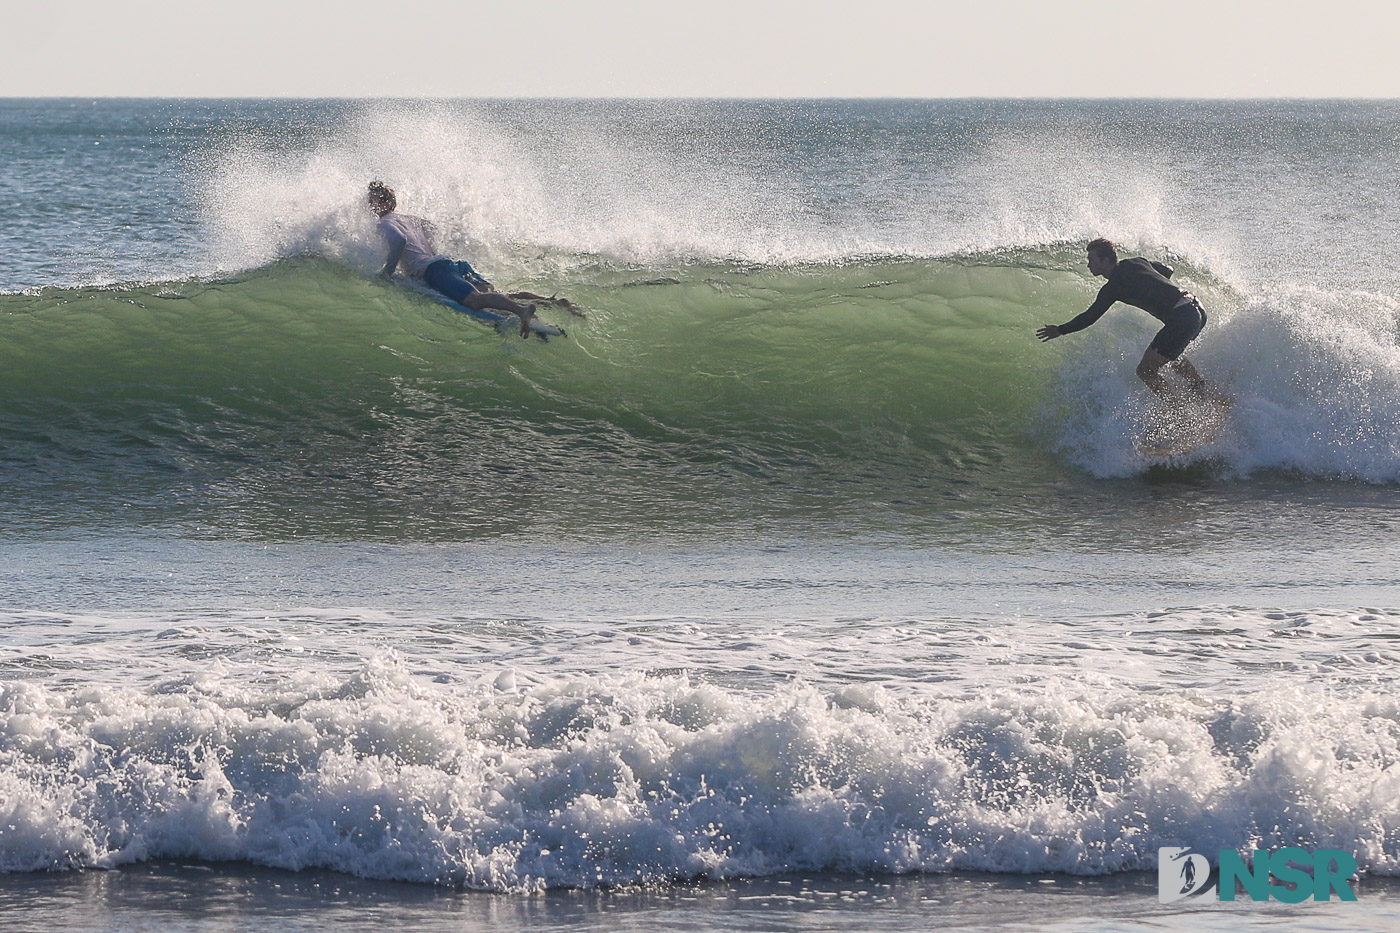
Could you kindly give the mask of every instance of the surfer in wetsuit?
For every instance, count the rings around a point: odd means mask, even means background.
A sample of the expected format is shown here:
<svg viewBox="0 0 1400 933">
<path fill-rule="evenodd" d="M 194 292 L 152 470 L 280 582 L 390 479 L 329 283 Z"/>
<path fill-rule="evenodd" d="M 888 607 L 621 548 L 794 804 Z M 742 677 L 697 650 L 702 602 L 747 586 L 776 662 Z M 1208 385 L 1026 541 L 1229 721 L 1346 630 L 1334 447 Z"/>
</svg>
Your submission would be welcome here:
<svg viewBox="0 0 1400 933">
<path fill-rule="evenodd" d="M 1088 268 L 1092 274 L 1107 279 L 1093 304 L 1084 312 L 1063 325 L 1047 325 L 1036 331 L 1039 340 L 1046 341 L 1084 329 L 1096 322 L 1115 302 L 1124 302 L 1148 312 L 1164 325 L 1151 342 L 1137 368 L 1137 375 L 1158 395 L 1170 397 L 1172 390 L 1161 370 L 1166 367 L 1183 378 L 1198 401 L 1210 401 L 1218 398 L 1207 386 L 1195 368 L 1183 355 L 1185 348 L 1203 330 L 1207 317 L 1197 298 L 1168 281 L 1173 273 L 1172 267 L 1142 258 L 1118 259 L 1114 243 L 1099 237 L 1087 246 Z"/>
<path fill-rule="evenodd" d="M 420 277 L 434 290 L 473 310 L 490 309 L 508 312 L 520 318 L 522 337 L 528 337 L 535 308 L 534 304 L 524 305 L 492 290 L 490 285 L 465 264 L 459 264 L 435 251 L 432 242 L 430 225 L 422 218 L 396 213 L 396 197 L 393 190 L 376 180 L 369 185 L 368 204 L 379 217 L 378 229 L 389 243 L 389 253 L 381 275 L 390 276 L 401 263 L 406 274 Z"/>
</svg>

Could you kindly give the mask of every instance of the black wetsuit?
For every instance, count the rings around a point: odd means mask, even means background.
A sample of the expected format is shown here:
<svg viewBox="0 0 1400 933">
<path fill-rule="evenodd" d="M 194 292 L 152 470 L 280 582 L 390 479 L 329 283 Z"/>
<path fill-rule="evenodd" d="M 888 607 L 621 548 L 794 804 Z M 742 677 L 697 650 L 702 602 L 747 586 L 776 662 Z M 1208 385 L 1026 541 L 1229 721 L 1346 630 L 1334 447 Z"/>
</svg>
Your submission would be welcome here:
<svg viewBox="0 0 1400 933">
<path fill-rule="evenodd" d="M 1168 281 L 1173 272 L 1170 266 L 1140 258 L 1130 258 L 1118 262 L 1094 302 L 1087 310 L 1058 328 L 1061 335 L 1082 330 L 1093 324 L 1116 302 L 1124 302 L 1146 311 L 1165 325 L 1149 345 L 1168 359 L 1176 359 L 1200 332 L 1206 321 L 1206 314 L 1195 297 Z"/>
</svg>

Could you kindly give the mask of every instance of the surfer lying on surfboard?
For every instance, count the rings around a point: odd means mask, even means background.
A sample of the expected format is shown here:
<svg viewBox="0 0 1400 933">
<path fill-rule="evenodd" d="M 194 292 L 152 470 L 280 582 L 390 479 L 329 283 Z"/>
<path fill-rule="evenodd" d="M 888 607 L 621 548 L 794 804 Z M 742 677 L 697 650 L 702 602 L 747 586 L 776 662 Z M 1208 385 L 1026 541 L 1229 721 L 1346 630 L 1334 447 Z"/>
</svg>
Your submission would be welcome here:
<svg viewBox="0 0 1400 933">
<path fill-rule="evenodd" d="M 1171 267 L 1141 258 L 1119 260 L 1114 243 L 1100 237 L 1087 245 L 1088 270 L 1108 280 L 1088 309 L 1065 324 L 1044 326 L 1037 331 L 1037 338 L 1046 341 L 1084 329 L 1096 322 L 1114 303 L 1120 301 L 1145 310 L 1164 325 L 1151 342 L 1137 368 L 1137 374 L 1158 396 L 1176 401 L 1180 398 L 1161 371 L 1165 366 L 1184 379 L 1194 402 L 1221 403 L 1224 397 L 1209 388 L 1195 368 L 1183 355 L 1185 349 L 1203 330 L 1207 317 L 1198 300 L 1169 281 L 1173 271 Z"/>
<path fill-rule="evenodd" d="M 378 229 L 388 242 L 389 252 L 381 275 L 390 276 L 401 264 L 405 273 L 420 278 L 435 291 L 473 310 L 489 309 L 503 311 L 516 315 L 521 320 L 521 337 L 529 337 L 530 322 L 535 313 L 535 305 L 518 303 L 510 298 L 491 290 L 488 283 L 467 266 L 465 270 L 459 269 L 458 264 L 435 251 L 428 222 L 416 216 L 396 213 L 396 194 L 381 182 L 376 181 L 369 184 L 368 204 L 379 217 Z M 476 282 L 469 281 L 462 272 L 467 272 Z"/>
</svg>

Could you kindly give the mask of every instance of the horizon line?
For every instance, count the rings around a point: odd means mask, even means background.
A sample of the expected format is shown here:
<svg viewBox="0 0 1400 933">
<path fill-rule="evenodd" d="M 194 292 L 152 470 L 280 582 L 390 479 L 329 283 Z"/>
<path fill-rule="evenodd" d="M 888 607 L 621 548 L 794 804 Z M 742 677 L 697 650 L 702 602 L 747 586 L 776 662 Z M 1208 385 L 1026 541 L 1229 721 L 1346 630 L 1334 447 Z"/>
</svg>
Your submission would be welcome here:
<svg viewBox="0 0 1400 933">
<path fill-rule="evenodd" d="M 634 96 L 612 95 L 461 95 L 312 95 L 278 94 L 270 95 L 72 94 L 0 95 L 0 101 L 31 100 L 142 100 L 205 101 L 285 100 L 306 101 L 746 101 L 759 102 L 782 101 L 1033 101 L 1037 102 L 1176 101 L 1253 102 L 1400 101 L 1400 96 L 1277 95 L 1269 96 L 1132 95 L 961 95 L 939 96 L 877 95 L 776 95 L 772 96 L 696 95 L 650 95 Z"/>
</svg>

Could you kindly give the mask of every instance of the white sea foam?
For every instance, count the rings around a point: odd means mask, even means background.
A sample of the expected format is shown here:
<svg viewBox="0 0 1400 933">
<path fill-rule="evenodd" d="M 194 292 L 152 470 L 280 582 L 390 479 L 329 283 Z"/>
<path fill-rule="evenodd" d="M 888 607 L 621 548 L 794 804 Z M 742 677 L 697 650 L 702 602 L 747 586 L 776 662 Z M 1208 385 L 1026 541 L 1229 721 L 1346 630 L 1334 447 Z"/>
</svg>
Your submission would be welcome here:
<svg viewBox="0 0 1400 933">
<path fill-rule="evenodd" d="M 968 699 L 901 696 L 874 685 L 824 688 L 796 684 L 763 694 L 739 692 L 677 676 L 581 675 L 544 678 L 526 689 L 499 689 L 500 671 L 483 671 L 479 686 L 452 689 L 416 682 L 393 654 L 383 654 L 348 679 L 308 676 L 274 689 L 216 673 L 141 690 L 8 684 L 0 694 L 0 866 L 9 870 L 113 865 L 160 856 L 245 860 L 289 869 L 324 866 L 358 874 L 497 890 L 635 883 L 811 870 L 1072 872 L 1092 874 L 1152 868 L 1158 845 L 1189 844 L 1204 849 L 1302 844 L 1354 850 L 1363 869 L 1384 875 L 1400 872 L 1395 830 L 1400 816 L 1400 707 L 1389 693 L 1338 694 L 1288 687 L 1235 698 L 1094 688 L 1062 680 Z"/>
<path fill-rule="evenodd" d="M 1213 462 L 1240 476 L 1264 469 L 1294 470 L 1312 476 L 1382 482 L 1400 481 L 1400 302 L 1383 295 L 1358 291 L 1333 292 L 1312 288 L 1276 289 L 1237 308 L 1212 308 L 1208 328 L 1187 353 L 1205 377 L 1234 400 L 1227 431 L 1181 461 Z M 1100 476 L 1132 475 L 1146 466 L 1133 447 L 1153 413 L 1153 403 L 1132 372 L 1150 331 L 1129 324 L 1076 348 L 1062 372 L 1065 397 L 1075 399 L 1057 443 L 1079 464 Z"/>
</svg>

